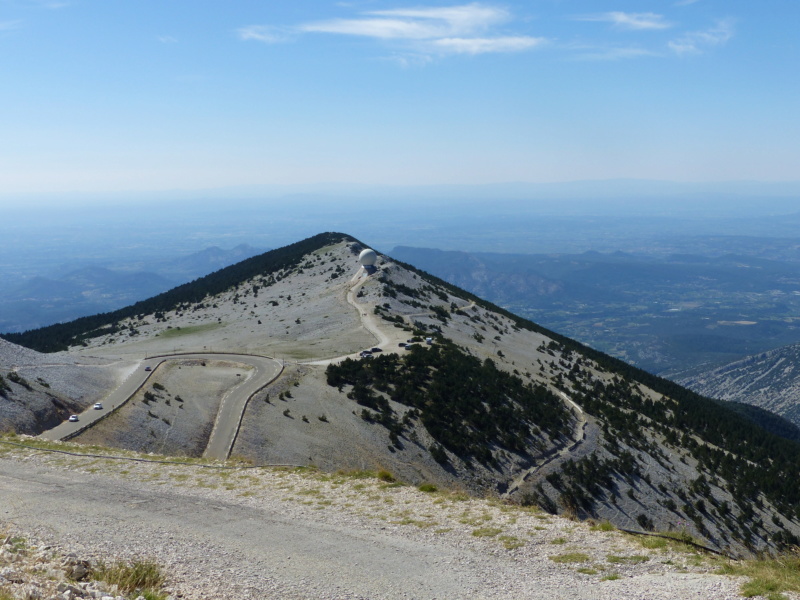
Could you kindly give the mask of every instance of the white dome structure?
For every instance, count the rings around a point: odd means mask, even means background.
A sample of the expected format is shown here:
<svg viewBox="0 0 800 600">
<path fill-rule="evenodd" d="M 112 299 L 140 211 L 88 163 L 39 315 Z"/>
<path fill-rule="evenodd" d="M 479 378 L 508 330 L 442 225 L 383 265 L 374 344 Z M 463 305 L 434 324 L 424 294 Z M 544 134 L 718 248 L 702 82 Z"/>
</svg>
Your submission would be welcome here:
<svg viewBox="0 0 800 600">
<path fill-rule="evenodd" d="M 359 255 L 359 261 L 362 266 L 367 267 L 374 267 L 378 257 L 376 252 L 371 249 L 364 249 Z"/>
</svg>

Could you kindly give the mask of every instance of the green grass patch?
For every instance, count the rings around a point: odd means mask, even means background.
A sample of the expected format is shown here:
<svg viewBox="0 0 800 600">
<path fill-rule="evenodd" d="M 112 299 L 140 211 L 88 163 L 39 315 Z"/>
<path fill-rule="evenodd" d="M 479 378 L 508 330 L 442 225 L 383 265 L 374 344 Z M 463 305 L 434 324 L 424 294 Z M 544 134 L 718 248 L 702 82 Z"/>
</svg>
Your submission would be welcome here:
<svg viewBox="0 0 800 600">
<path fill-rule="evenodd" d="M 621 578 L 619 574 L 613 573 L 606 575 L 601 578 L 601 581 L 612 581 L 617 580 Z"/>
<path fill-rule="evenodd" d="M 26 538 L 18 536 L 13 537 L 9 538 L 7 543 L 12 546 L 11 550 L 14 552 L 19 552 L 24 550 L 27 546 L 27 542 Z"/>
<path fill-rule="evenodd" d="M 600 531 L 603 532 L 608 532 L 615 531 L 616 527 L 611 523 L 607 519 L 590 527 L 590 530 L 594 532 Z"/>
<path fill-rule="evenodd" d="M 413 525 L 420 528 L 427 528 L 432 527 L 438 524 L 436 521 L 426 521 L 415 519 L 409 517 L 405 517 L 397 521 L 390 521 L 391 523 L 401 525 Z"/>
<path fill-rule="evenodd" d="M 744 597 L 764 596 L 770 600 L 787 600 L 783 592 L 791 592 L 800 593 L 800 551 L 780 556 L 726 564 L 719 570 L 720 574 L 744 576 L 749 578 L 748 582 L 743 585 L 741 591 Z"/>
<path fill-rule="evenodd" d="M 461 492 L 454 492 L 449 495 L 448 499 L 453 502 L 462 502 L 470 500 L 472 498 L 468 494 Z"/>
<path fill-rule="evenodd" d="M 584 568 L 578 568 L 576 572 L 588 575 L 595 575 L 599 573 L 596 569 L 587 567 L 582 567 Z"/>
<path fill-rule="evenodd" d="M 550 543 L 556 545 L 562 545 L 567 543 L 567 539 L 562 537 L 552 539 Z"/>
<path fill-rule="evenodd" d="M 503 545 L 507 550 L 512 550 L 524 546 L 525 542 L 514 536 L 501 535 L 497 538 Z"/>
<path fill-rule="evenodd" d="M 667 540 L 662 538 L 654 537 L 648 537 L 640 537 L 638 540 L 641 546 L 647 549 L 666 549 L 671 543 Z"/>
<path fill-rule="evenodd" d="M 214 330 L 223 327 L 224 323 L 214 322 L 216 323 L 211 323 L 182 327 L 177 327 L 164 330 L 157 335 L 157 337 L 168 339 L 186 336 Z"/>
<path fill-rule="evenodd" d="M 350 479 L 371 479 L 376 477 L 376 473 L 374 471 L 362 470 L 355 470 L 349 471 L 343 470 L 339 470 L 336 474 L 343 477 Z"/>
<path fill-rule="evenodd" d="M 317 357 L 313 352 L 299 348 L 293 348 L 289 349 L 284 349 L 283 352 L 287 357 L 297 360 L 301 360 L 317 358 Z"/>
<path fill-rule="evenodd" d="M 418 489 L 419 491 L 427 493 L 434 493 L 438 491 L 438 487 L 436 485 L 429 483 L 424 483 L 420 485 L 419 484 Z"/>
<path fill-rule="evenodd" d="M 639 555 L 624 556 L 616 555 L 608 555 L 606 559 L 609 563 L 616 564 L 640 564 L 649 561 L 649 556 Z"/>
<path fill-rule="evenodd" d="M 386 470 L 382 469 L 377 472 L 376 477 L 380 480 L 385 482 L 392 483 L 396 481 L 395 476 L 390 472 Z"/>
<path fill-rule="evenodd" d="M 394 489 L 399 488 L 404 486 L 403 482 L 396 481 L 391 483 L 381 484 L 378 488 L 382 490 L 389 489 Z"/>
<path fill-rule="evenodd" d="M 553 555 L 548 558 L 552 561 L 560 564 L 590 562 L 590 558 L 587 554 L 579 552 L 572 552 L 558 555 Z"/>
<path fill-rule="evenodd" d="M 94 579 L 118 586 L 119 590 L 127 594 L 138 592 L 142 594 L 146 591 L 155 599 L 165 597 L 158 593 L 164 583 L 165 577 L 159 565 L 152 561 L 142 560 L 130 564 L 118 562 L 107 565 L 101 563 L 96 566 L 93 573 Z"/>
<path fill-rule="evenodd" d="M 633 536 L 642 547 L 649 549 L 670 549 L 674 551 L 686 554 L 697 554 L 702 551 L 690 544 L 700 543 L 686 531 L 671 531 L 667 532 L 659 532 L 658 535 L 663 537 L 636 535 Z"/>
<path fill-rule="evenodd" d="M 472 531 L 472 536 L 477 537 L 494 537 L 501 533 L 503 529 L 491 527 L 485 527 L 483 528 L 479 528 Z"/>
</svg>

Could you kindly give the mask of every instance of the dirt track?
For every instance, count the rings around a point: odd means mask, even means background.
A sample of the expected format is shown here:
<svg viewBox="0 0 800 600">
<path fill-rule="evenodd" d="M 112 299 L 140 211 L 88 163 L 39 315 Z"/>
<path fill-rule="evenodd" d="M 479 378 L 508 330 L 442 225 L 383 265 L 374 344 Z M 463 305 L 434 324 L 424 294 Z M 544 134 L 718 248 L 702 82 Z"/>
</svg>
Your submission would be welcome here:
<svg viewBox="0 0 800 600">
<path fill-rule="evenodd" d="M 144 556 L 155 558 L 170 574 L 168 585 L 188 598 L 395 599 L 459 598 L 505 600 L 639 600 L 738 599 L 736 580 L 705 574 L 685 556 L 646 550 L 618 533 L 599 533 L 567 520 L 477 500 L 425 494 L 408 487 L 389 487 L 377 480 L 359 480 L 285 471 L 217 471 L 187 467 L 74 458 L 13 450 L 0 460 L 0 487 L 3 491 L 0 524 L 39 537 L 85 556 L 98 558 Z M 588 556 L 585 564 L 556 564 L 549 556 L 579 550 Z M 605 558 L 611 554 L 649 556 L 643 561 L 609 565 Z M 596 575 L 576 573 L 577 566 L 594 567 Z M 602 581 L 603 574 L 620 573 L 621 579 Z"/>
</svg>

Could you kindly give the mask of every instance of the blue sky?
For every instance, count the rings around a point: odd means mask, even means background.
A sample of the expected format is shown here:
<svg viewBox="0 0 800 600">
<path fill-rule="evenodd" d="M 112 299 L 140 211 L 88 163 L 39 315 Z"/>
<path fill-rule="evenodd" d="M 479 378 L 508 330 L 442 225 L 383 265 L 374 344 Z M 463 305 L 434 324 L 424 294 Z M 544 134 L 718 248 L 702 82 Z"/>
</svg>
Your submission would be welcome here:
<svg viewBox="0 0 800 600">
<path fill-rule="evenodd" d="M 196 189 L 241 185 L 326 183 L 405 184 L 536 182 L 631 178 L 692 182 L 748 180 L 781 181 L 800 180 L 800 2 L 793 0 L 541 0 L 463 3 L 407 0 L 322 1 L 158 0 L 0 0 L 0 194 Z"/>
</svg>

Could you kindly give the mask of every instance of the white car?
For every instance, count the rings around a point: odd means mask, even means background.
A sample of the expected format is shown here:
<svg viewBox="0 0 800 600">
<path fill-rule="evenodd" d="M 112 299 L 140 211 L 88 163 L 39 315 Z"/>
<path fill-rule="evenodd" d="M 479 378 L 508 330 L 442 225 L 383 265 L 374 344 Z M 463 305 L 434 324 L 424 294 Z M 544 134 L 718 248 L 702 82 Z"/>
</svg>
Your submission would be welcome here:
<svg viewBox="0 0 800 600">
<path fill-rule="evenodd" d="M 70 416 L 68 419 L 69 422 L 75 422 L 79 421 L 78 415 L 72 414 L 74 415 L 70 415 Z"/>
<path fill-rule="evenodd" d="M 103 407 L 102 403 L 98 403 L 95 403 L 93 407 L 95 411 L 96 410 L 102 410 L 103 408 Z"/>
</svg>

